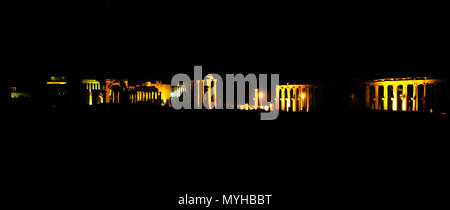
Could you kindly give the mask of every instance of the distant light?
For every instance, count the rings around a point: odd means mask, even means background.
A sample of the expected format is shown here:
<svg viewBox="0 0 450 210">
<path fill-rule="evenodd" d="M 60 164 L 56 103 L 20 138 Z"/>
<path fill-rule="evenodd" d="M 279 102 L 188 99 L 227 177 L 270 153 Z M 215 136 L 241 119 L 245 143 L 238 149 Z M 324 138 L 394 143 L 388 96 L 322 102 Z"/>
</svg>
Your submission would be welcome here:
<svg viewBox="0 0 450 210">
<path fill-rule="evenodd" d="M 47 85 L 63 85 L 67 84 L 67 82 L 47 82 Z"/>
<path fill-rule="evenodd" d="M 261 91 L 259 94 L 260 99 L 261 98 L 263 97 L 263 93 Z"/>
<path fill-rule="evenodd" d="M 302 100 L 303 99 L 305 98 L 305 94 L 303 92 L 301 95 Z"/>
</svg>

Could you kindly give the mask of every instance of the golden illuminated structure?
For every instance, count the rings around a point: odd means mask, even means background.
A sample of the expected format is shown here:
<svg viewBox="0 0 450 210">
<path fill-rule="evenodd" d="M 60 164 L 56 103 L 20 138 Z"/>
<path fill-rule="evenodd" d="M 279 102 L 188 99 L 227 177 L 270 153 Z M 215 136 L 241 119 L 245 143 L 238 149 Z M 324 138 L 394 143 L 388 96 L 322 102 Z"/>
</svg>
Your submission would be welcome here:
<svg viewBox="0 0 450 210">
<path fill-rule="evenodd" d="M 107 103 L 118 104 L 120 101 L 120 94 L 127 89 L 128 81 L 126 80 L 119 81 L 119 80 L 110 79 L 106 79 L 105 82 L 105 103 Z"/>
<path fill-rule="evenodd" d="M 88 105 L 93 105 L 93 97 L 94 91 L 97 92 L 97 103 L 99 104 L 103 103 L 103 94 L 98 93 L 101 89 L 101 85 L 99 81 L 98 80 L 90 79 L 82 79 L 81 82 L 84 88 L 84 91 L 87 91 L 88 103 Z"/>
<path fill-rule="evenodd" d="M 267 96 L 261 91 L 258 88 L 254 90 L 254 98 L 250 100 L 253 100 L 254 104 L 253 106 L 248 103 L 242 104 L 238 104 L 237 107 L 241 110 L 257 110 L 259 109 L 267 111 L 271 110 L 274 108 L 274 104 L 272 103 L 271 103 L 268 105 L 263 105 L 262 101 L 264 96 L 265 97 Z"/>
<path fill-rule="evenodd" d="M 153 86 L 139 85 L 135 85 L 137 86 L 130 86 L 128 90 L 129 92 L 128 96 L 131 103 L 145 103 L 156 104 L 160 103 L 161 99 L 161 92 L 159 92 L 157 88 Z"/>
<path fill-rule="evenodd" d="M 309 112 L 313 108 L 314 108 L 316 104 L 316 100 L 314 96 L 316 96 L 316 92 L 318 87 L 317 85 L 309 84 L 289 84 L 284 85 L 277 85 L 277 93 L 276 98 L 280 103 L 275 104 L 277 108 L 283 111 L 294 112 Z"/>
<path fill-rule="evenodd" d="M 10 95 L 10 99 L 14 100 L 19 99 L 27 99 L 31 98 L 31 94 L 30 92 L 18 91 L 17 87 L 15 86 L 11 86 L 9 87 L 8 87 Z"/>
<path fill-rule="evenodd" d="M 177 85 L 172 87 L 172 91 L 170 96 L 173 97 L 180 97 L 183 93 L 184 92 L 186 91 L 186 87 L 181 83 Z"/>
<path fill-rule="evenodd" d="M 171 96 L 171 85 L 169 84 L 163 84 L 162 81 L 157 81 L 154 83 L 150 83 L 149 82 L 150 86 L 157 88 L 161 95 L 161 100 L 165 100 L 169 101 Z"/>
<path fill-rule="evenodd" d="M 17 91 L 17 87 L 15 86 L 12 86 L 8 87 L 9 91 L 12 92 L 16 92 Z"/>
<path fill-rule="evenodd" d="M 162 81 L 157 81 L 153 83 L 148 81 L 144 83 L 140 86 L 153 87 L 157 89 L 158 93 L 156 93 L 160 95 L 159 98 L 153 97 L 155 100 L 157 99 L 161 100 L 161 104 L 164 105 L 169 104 L 170 102 L 170 100 L 172 88 L 170 84 L 163 84 Z"/>
<path fill-rule="evenodd" d="M 375 110 L 406 111 L 414 111 L 433 112 L 433 110 L 438 110 L 441 101 L 444 96 L 441 92 L 445 89 L 446 81 L 441 79 L 433 79 L 425 77 L 409 77 L 405 78 L 386 78 L 373 80 L 365 83 L 365 104 L 367 109 Z"/>
<path fill-rule="evenodd" d="M 205 96 L 205 92 L 209 93 L 207 97 L 207 101 L 205 105 L 206 106 L 210 109 L 213 109 L 212 105 L 214 104 L 214 107 L 217 107 L 217 102 L 216 98 L 217 92 L 217 79 L 216 79 L 210 74 L 206 76 L 204 80 L 199 80 L 191 81 L 191 86 L 192 88 L 196 87 L 195 92 L 196 90 L 196 94 L 194 94 L 193 97 L 196 95 L 198 97 L 194 98 L 194 102 L 195 104 L 196 102 L 196 106 L 201 107 L 203 103 L 203 100 Z M 193 84 L 195 81 L 196 85 Z"/>
<path fill-rule="evenodd" d="M 67 80 L 65 76 L 51 76 L 49 80 L 46 83 L 45 88 L 45 92 L 44 96 L 46 101 L 50 105 L 54 107 L 56 106 L 68 104 L 69 102 L 69 97 L 68 95 L 70 91 L 69 90 L 69 86 Z"/>
<path fill-rule="evenodd" d="M 65 85 L 67 84 L 66 77 L 64 76 L 51 76 L 49 81 L 46 82 L 47 85 Z"/>
<path fill-rule="evenodd" d="M 121 80 L 110 79 L 106 79 L 104 89 L 105 103 L 117 104 L 121 103 L 140 104 L 157 104 L 163 106 L 169 104 L 170 100 L 171 90 L 171 85 L 167 84 L 164 84 L 160 81 L 156 81 L 155 83 L 147 81 L 145 82 L 133 85 L 129 84 L 128 80 L 125 79 Z"/>
</svg>

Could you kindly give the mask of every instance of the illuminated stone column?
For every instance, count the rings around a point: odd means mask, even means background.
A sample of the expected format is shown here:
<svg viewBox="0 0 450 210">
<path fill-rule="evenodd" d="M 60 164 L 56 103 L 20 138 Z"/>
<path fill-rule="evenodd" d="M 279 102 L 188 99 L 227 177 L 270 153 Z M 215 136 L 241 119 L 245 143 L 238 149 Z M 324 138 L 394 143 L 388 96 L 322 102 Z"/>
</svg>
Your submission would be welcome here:
<svg viewBox="0 0 450 210">
<path fill-rule="evenodd" d="M 212 103 L 211 99 L 212 93 L 211 80 L 208 80 L 207 82 L 208 98 L 208 105 L 209 109 L 212 109 Z"/>
<path fill-rule="evenodd" d="M 215 110 L 217 107 L 217 99 L 216 101 L 217 93 L 217 79 L 214 79 L 213 82 L 213 91 L 214 95 L 213 93 L 214 106 Z"/>
<path fill-rule="evenodd" d="M 388 110 L 388 100 L 391 100 L 388 97 L 388 85 L 384 84 L 386 85 L 383 85 L 383 91 L 384 89 L 383 93 L 384 91 L 383 96 L 383 110 Z"/>
<path fill-rule="evenodd" d="M 200 81 L 198 80 L 196 81 L 197 85 L 197 91 L 196 89 L 197 93 L 197 106 L 200 107 L 201 107 L 200 100 Z"/>
<path fill-rule="evenodd" d="M 427 111 L 426 108 L 426 97 L 427 99 L 426 90 L 427 85 L 425 82 L 423 85 L 424 89 L 423 87 L 423 96 L 422 100 L 423 106 L 422 104 L 423 110 L 420 111 Z"/>
<path fill-rule="evenodd" d="M 294 93 L 292 102 L 293 112 L 296 112 L 297 111 L 297 107 L 296 107 L 298 103 L 297 102 L 298 97 L 297 96 L 297 87 L 293 87 Z"/>
<path fill-rule="evenodd" d="M 275 87 L 276 92 L 275 93 L 275 99 L 274 103 L 276 104 L 273 105 L 274 109 L 275 109 L 279 110 L 280 108 L 279 104 L 280 102 L 280 88 L 278 85 L 276 89 Z"/>
<path fill-rule="evenodd" d="M 258 109 L 260 104 L 259 103 L 259 90 L 257 87 L 254 92 L 255 92 L 254 95 L 255 95 L 253 101 L 254 99 L 255 109 Z"/>
<path fill-rule="evenodd" d="M 375 91 L 373 92 L 375 93 L 374 96 L 375 97 L 374 102 L 374 106 L 375 110 L 379 110 L 379 86 L 374 86 L 375 90 L 374 88 Z"/>
<path fill-rule="evenodd" d="M 306 97 L 305 95 L 306 99 L 305 97 L 306 103 L 306 112 L 309 112 L 309 101 L 310 97 L 309 90 L 311 89 L 307 88 L 306 89 Z"/>
<path fill-rule="evenodd" d="M 398 106 L 397 101 L 397 96 L 398 98 L 397 93 L 397 87 L 398 87 L 397 85 L 393 85 L 393 104 L 392 102 L 393 106 L 392 109 L 393 111 L 397 111 L 397 104 Z"/>
<path fill-rule="evenodd" d="M 413 109 L 413 111 L 417 111 L 418 107 L 418 86 L 419 85 L 415 84 L 413 86 L 413 95 L 412 99 L 413 103 L 412 103 L 413 105 L 412 111 Z"/>
<path fill-rule="evenodd" d="M 302 88 L 304 87 L 300 88 L 300 104 L 299 102 L 300 106 L 300 111 L 303 111 L 304 109 L 304 93 L 305 95 L 304 90 L 304 88 Z"/>
<path fill-rule="evenodd" d="M 287 89 L 287 98 L 286 102 L 287 101 L 286 105 L 287 105 L 286 109 L 289 113 L 289 109 L 291 106 L 291 94 L 290 96 L 291 89 L 289 86 Z"/>
<path fill-rule="evenodd" d="M 203 79 L 202 81 L 202 94 L 201 103 L 203 104 L 204 95 L 205 91 L 204 88 L 205 90 L 204 86 L 205 88 L 205 84 L 203 83 L 205 83 Z"/>
<path fill-rule="evenodd" d="M 286 107 L 285 109 L 285 88 L 281 88 L 281 102 L 280 100 L 281 104 L 281 110 L 284 111 L 285 111 Z"/>
<path fill-rule="evenodd" d="M 294 98 L 295 104 L 295 110 L 296 112 L 300 112 L 300 105 L 301 87 L 299 86 L 298 85 L 295 89 L 295 100 Z"/>
<path fill-rule="evenodd" d="M 402 98 L 402 109 L 403 111 L 407 111 L 408 94 L 407 86 L 409 85 L 405 84 L 403 85 Z"/>
<path fill-rule="evenodd" d="M 299 88 L 298 95 L 299 93 L 298 100 L 298 109 L 299 113 L 301 111 L 303 111 L 303 104 L 302 99 L 303 101 L 302 97 L 302 94 L 305 94 L 303 93 L 303 89 L 300 85 Z"/>
<path fill-rule="evenodd" d="M 89 91 L 89 105 L 92 105 L 93 101 L 92 103 L 92 93 L 93 92 Z"/>
<path fill-rule="evenodd" d="M 370 85 L 366 85 L 365 88 L 365 97 L 366 109 L 370 109 L 371 108 L 370 105 L 371 100 L 370 95 Z"/>
</svg>

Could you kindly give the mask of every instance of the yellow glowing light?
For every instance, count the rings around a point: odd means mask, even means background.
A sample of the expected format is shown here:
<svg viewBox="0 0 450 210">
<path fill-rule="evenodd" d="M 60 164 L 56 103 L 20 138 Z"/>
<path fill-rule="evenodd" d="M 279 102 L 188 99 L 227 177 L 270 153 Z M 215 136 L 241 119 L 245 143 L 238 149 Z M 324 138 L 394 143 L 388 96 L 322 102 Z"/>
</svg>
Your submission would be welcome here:
<svg viewBox="0 0 450 210">
<path fill-rule="evenodd" d="M 67 82 L 47 82 L 48 85 L 63 85 L 67 84 Z"/>
<path fill-rule="evenodd" d="M 262 98 L 263 97 L 263 93 L 259 93 L 259 97 Z"/>
<path fill-rule="evenodd" d="M 303 92 L 301 95 L 302 100 L 303 99 L 305 98 L 305 94 Z"/>
<path fill-rule="evenodd" d="M 396 98 L 392 98 L 392 109 L 393 111 L 397 111 L 397 103 Z"/>
</svg>

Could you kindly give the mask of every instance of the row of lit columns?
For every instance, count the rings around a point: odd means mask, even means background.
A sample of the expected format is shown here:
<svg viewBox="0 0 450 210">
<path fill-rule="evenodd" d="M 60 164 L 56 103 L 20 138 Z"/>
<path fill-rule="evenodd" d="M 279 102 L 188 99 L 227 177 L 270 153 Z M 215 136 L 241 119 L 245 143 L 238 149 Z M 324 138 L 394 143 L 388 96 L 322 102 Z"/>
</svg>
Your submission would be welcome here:
<svg viewBox="0 0 450 210">
<path fill-rule="evenodd" d="M 174 90 L 175 97 L 180 97 L 183 93 L 184 92 L 186 91 L 185 87 L 181 85 L 177 86 L 174 88 Z"/>
<path fill-rule="evenodd" d="M 114 103 L 118 104 L 120 101 L 120 93 L 121 92 L 117 91 L 118 92 L 110 90 L 111 92 L 112 101 L 113 105 Z"/>
<path fill-rule="evenodd" d="M 135 103 L 145 101 L 153 101 L 157 99 L 158 99 L 158 93 L 154 91 L 137 91 L 136 94 L 132 94 L 128 97 L 131 97 L 129 98 L 132 103 Z"/>
<path fill-rule="evenodd" d="M 304 111 L 309 112 L 310 106 L 310 88 L 306 87 L 302 88 L 303 87 L 281 87 L 277 92 L 277 93 L 281 91 L 281 96 L 277 96 L 277 98 L 279 97 L 282 112 L 283 111 L 288 111 L 292 106 L 292 110 L 293 112 Z M 294 90 L 292 97 L 291 95 L 291 90 Z M 301 91 L 297 91 L 297 89 L 299 90 Z"/>
<path fill-rule="evenodd" d="M 402 86 L 401 101 L 402 99 L 401 110 L 406 111 L 408 107 L 408 84 L 404 84 L 402 85 L 374 85 L 374 98 L 372 99 L 374 102 L 374 110 L 380 110 L 379 103 L 379 86 L 383 86 L 383 96 L 381 99 L 383 102 L 383 110 L 389 110 L 389 101 L 387 100 L 392 100 L 392 110 L 397 112 L 398 108 L 397 100 L 398 102 L 398 92 L 397 90 L 399 86 Z M 423 106 L 425 106 L 426 88 L 426 84 L 423 85 L 423 98 L 419 99 L 418 97 L 419 89 L 418 91 L 419 84 L 413 84 L 413 91 L 411 99 L 412 101 L 412 111 L 418 111 L 418 104 L 420 100 L 423 102 Z M 366 86 L 366 102 L 367 106 L 370 106 L 370 86 Z M 388 99 L 388 87 L 393 86 L 393 93 L 392 98 Z"/>
<path fill-rule="evenodd" d="M 92 90 L 99 90 L 101 89 L 100 84 L 101 83 L 88 82 L 90 83 L 86 83 L 86 86 L 87 90 L 91 91 Z"/>
<path fill-rule="evenodd" d="M 201 86 L 200 84 L 200 80 L 197 80 L 196 83 L 196 87 L 197 95 L 196 93 L 197 98 L 196 99 L 197 107 L 201 107 L 203 103 L 203 99 L 205 96 L 205 86 L 208 93 L 208 98 L 207 107 L 208 105 L 209 109 L 212 109 L 212 104 L 214 101 L 214 107 L 217 107 L 216 100 L 215 98 L 217 94 L 217 79 L 207 79 L 205 83 L 205 80 L 201 80 Z M 202 88 L 201 93 L 200 95 L 200 87 Z M 205 85 L 206 82 L 206 87 Z"/>
<path fill-rule="evenodd" d="M 99 90 L 101 89 L 100 84 L 100 83 L 96 82 L 98 83 L 93 82 L 90 82 L 86 83 L 86 89 L 90 92 L 88 93 L 89 95 L 88 104 L 91 105 L 93 105 L 93 97 L 92 90 Z"/>
</svg>

